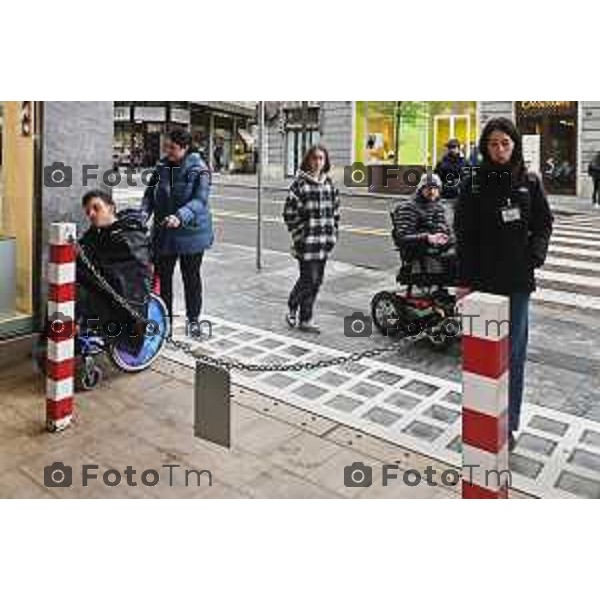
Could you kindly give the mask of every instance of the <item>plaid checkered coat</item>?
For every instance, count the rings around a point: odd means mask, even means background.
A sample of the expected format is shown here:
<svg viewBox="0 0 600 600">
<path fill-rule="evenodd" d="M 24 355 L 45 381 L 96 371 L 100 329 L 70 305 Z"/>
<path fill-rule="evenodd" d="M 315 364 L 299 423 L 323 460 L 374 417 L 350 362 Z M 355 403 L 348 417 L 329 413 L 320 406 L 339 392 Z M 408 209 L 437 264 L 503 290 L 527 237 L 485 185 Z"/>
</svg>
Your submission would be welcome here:
<svg viewBox="0 0 600 600">
<path fill-rule="evenodd" d="M 340 214 L 339 191 L 331 178 L 327 174 L 320 182 L 305 172 L 300 171 L 290 186 L 284 207 L 283 218 L 292 237 L 292 254 L 297 258 L 304 261 L 315 260 L 325 260 L 332 251 L 337 240 Z"/>
</svg>

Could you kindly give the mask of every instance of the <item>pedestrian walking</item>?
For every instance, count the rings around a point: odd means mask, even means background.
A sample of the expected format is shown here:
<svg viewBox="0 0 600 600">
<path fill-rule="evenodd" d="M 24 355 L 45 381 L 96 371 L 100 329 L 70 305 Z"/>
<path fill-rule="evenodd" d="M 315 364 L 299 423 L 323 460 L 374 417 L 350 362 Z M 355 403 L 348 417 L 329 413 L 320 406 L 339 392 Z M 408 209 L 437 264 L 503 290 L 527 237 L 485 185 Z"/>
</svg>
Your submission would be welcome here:
<svg viewBox="0 0 600 600">
<path fill-rule="evenodd" d="M 306 152 L 298 172 L 289 189 L 284 208 L 283 217 L 292 238 L 292 255 L 297 259 L 299 267 L 299 277 L 289 296 L 286 320 L 289 326 L 306 332 L 319 333 L 319 328 L 313 320 L 313 312 L 316 299 L 323 280 L 326 263 L 337 241 L 340 214 L 339 205 L 339 192 L 329 173 L 331 168 L 328 151 L 321 145 L 314 145 Z"/>
<path fill-rule="evenodd" d="M 530 293 L 535 290 L 534 270 L 542 266 L 545 261 L 552 229 L 553 219 L 544 189 L 538 176 L 527 171 L 523 158 L 522 137 L 511 120 L 504 118 L 489 120 L 482 132 L 479 145 L 482 161 L 478 172 L 467 178 L 463 178 L 456 207 L 454 224 L 457 244 L 459 282 L 463 288 L 458 290 L 459 296 L 470 290 L 475 290 L 508 296 L 510 305 L 509 424 L 509 449 L 513 449 L 516 443 L 514 433 L 518 430 L 522 402 L 528 335 L 529 307 Z"/>
<path fill-rule="evenodd" d="M 600 151 L 598 151 L 593 158 L 588 167 L 588 175 L 593 179 L 593 184 L 592 205 L 596 208 L 600 208 Z"/>
<path fill-rule="evenodd" d="M 190 133 L 180 130 L 176 130 L 170 133 L 165 144 L 165 156 L 155 168 L 152 183 L 146 190 L 143 200 L 142 207 L 148 218 L 153 214 L 154 220 L 152 233 L 154 264 L 160 283 L 160 294 L 166 304 L 171 321 L 173 313 L 173 278 L 175 266 L 179 263 L 184 288 L 188 335 L 196 337 L 201 334 L 199 319 L 203 300 L 201 270 L 204 251 L 212 245 L 214 237 L 209 199 L 209 172 L 198 153 L 192 150 Z"/>
</svg>

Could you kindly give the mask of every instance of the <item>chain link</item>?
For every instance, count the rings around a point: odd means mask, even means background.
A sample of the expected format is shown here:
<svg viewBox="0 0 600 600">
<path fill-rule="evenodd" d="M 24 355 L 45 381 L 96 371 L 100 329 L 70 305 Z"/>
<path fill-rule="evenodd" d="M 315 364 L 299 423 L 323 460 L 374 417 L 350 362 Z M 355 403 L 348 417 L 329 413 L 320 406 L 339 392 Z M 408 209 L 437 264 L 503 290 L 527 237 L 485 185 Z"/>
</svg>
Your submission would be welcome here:
<svg viewBox="0 0 600 600">
<path fill-rule="evenodd" d="M 254 372 L 284 372 L 320 369 L 359 361 L 366 358 L 374 358 L 386 353 L 396 351 L 420 338 L 424 334 L 420 333 L 416 336 L 404 338 L 385 347 L 374 348 L 329 359 L 322 359 L 312 362 L 308 361 L 285 364 L 277 363 L 243 363 L 239 360 L 219 358 L 204 354 L 198 348 L 194 349 L 193 344 L 172 338 L 167 340 L 167 344 L 199 361 L 228 370 L 234 370 Z"/>
<path fill-rule="evenodd" d="M 235 370 L 253 372 L 285 372 L 320 369 L 359 361 L 366 358 L 374 358 L 383 354 L 399 350 L 404 346 L 421 338 L 424 334 L 422 332 L 414 336 L 406 337 L 385 347 L 374 348 L 329 359 L 322 359 L 312 362 L 308 361 L 285 364 L 277 363 L 244 363 L 238 360 L 218 358 L 201 353 L 199 348 L 194 349 L 193 344 L 175 339 L 171 335 L 167 340 L 167 344 L 181 351 L 199 361 L 228 370 Z M 96 280 L 100 287 L 122 308 L 133 318 L 141 322 L 146 322 L 146 318 L 133 308 L 125 298 L 116 292 L 91 261 L 80 244 L 75 240 L 71 240 L 77 250 L 78 256 Z"/>
<path fill-rule="evenodd" d="M 145 323 L 148 320 L 144 316 L 132 307 L 130 303 L 113 288 L 99 271 L 86 254 L 82 246 L 75 240 L 71 240 L 75 247 L 79 258 L 96 280 L 100 287 L 122 308 L 134 319 L 139 322 Z"/>
</svg>

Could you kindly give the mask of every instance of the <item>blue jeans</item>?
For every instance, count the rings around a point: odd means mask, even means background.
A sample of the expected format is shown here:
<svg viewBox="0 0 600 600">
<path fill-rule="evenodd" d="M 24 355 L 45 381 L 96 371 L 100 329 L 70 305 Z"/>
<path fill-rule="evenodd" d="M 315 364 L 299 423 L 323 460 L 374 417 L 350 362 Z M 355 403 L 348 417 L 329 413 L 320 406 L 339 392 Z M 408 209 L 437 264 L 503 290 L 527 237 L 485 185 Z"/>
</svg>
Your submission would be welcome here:
<svg viewBox="0 0 600 600">
<path fill-rule="evenodd" d="M 509 296 L 510 302 L 510 351 L 509 374 L 509 431 L 518 431 L 523 394 L 525 365 L 527 351 L 528 333 L 529 301 L 529 293 L 514 293 Z"/>
</svg>

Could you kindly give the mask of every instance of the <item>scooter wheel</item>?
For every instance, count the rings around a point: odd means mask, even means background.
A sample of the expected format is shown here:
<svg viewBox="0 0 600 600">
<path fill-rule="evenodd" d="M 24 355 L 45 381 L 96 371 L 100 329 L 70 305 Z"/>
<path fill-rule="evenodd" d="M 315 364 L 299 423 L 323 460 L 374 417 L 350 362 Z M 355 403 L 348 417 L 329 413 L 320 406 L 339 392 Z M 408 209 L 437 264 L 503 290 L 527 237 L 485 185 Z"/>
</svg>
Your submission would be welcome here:
<svg viewBox="0 0 600 600">
<path fill-rule="evenodd" d="M 375 295 L 371 302 L 371 312 L 374 325 L 383 335 L 388 336 L 397 334 L 399 330 L 399 326 L 402 315 L 402 305 L 395 293 L 384 291 Z"/>
<path fill-rule="evenodd" d="M 437 351 L 443 351 L 451 345 L 453 338 L 445 334 L 440 332 L 440 333 L 433 334 L 427 337 L 433 349 Z"/>
</svg>

